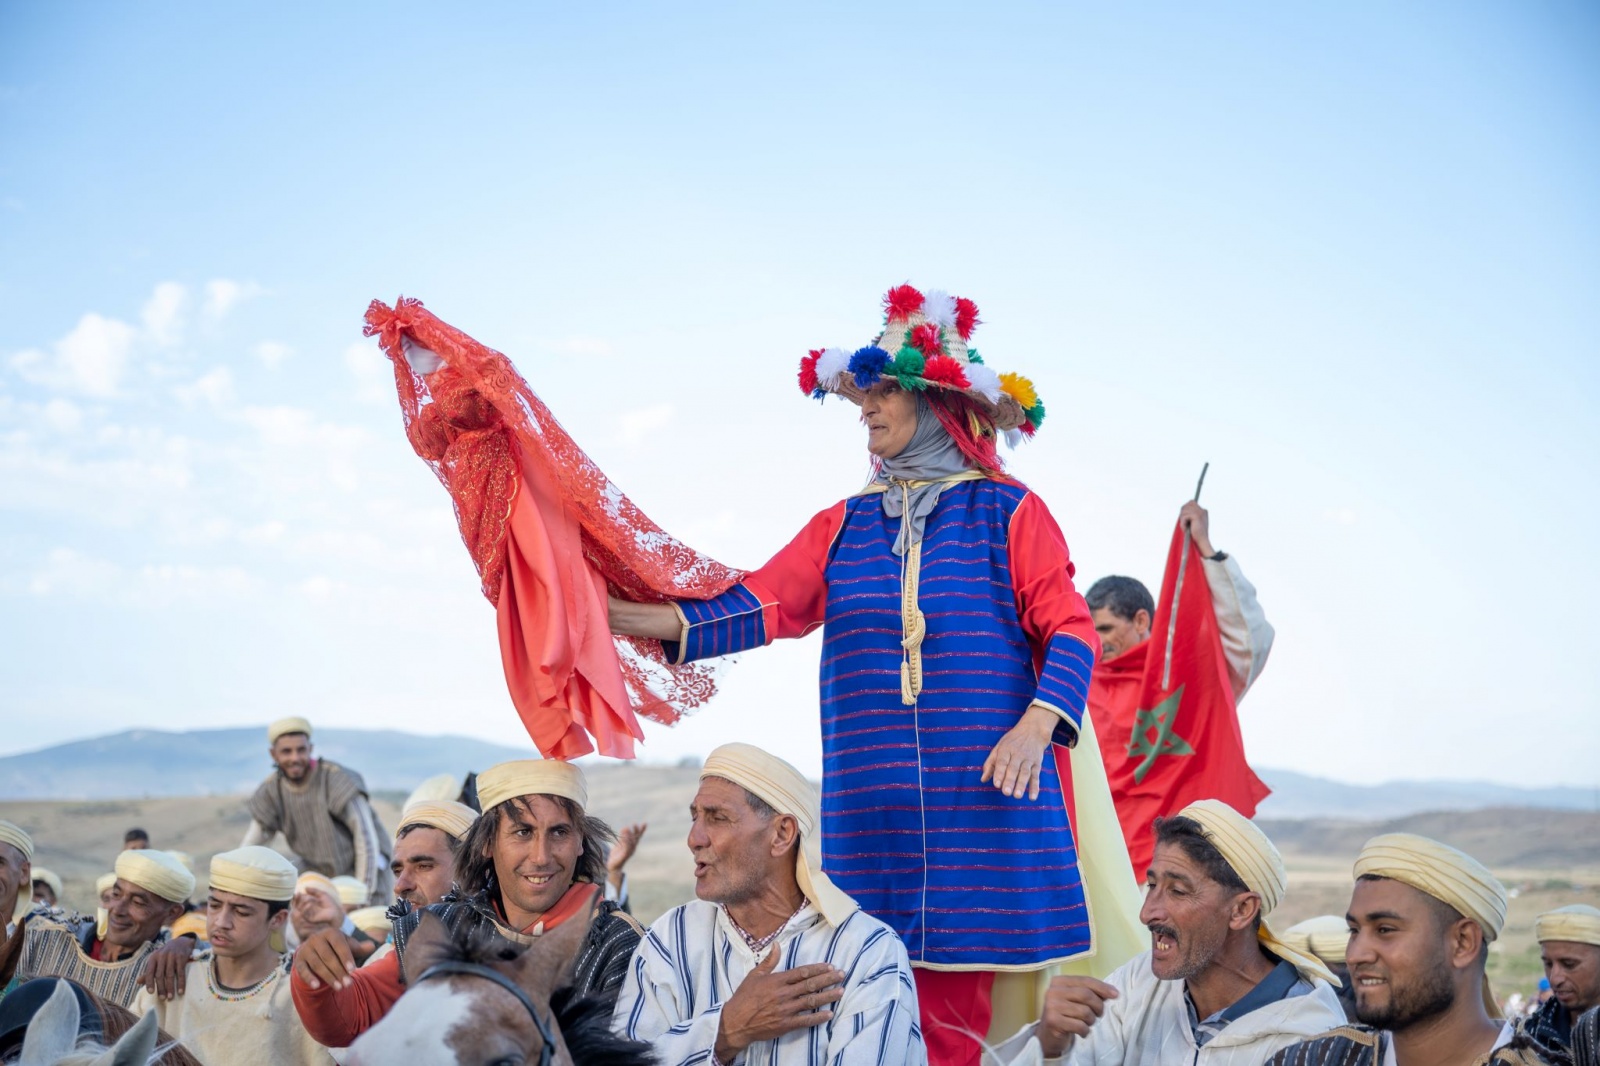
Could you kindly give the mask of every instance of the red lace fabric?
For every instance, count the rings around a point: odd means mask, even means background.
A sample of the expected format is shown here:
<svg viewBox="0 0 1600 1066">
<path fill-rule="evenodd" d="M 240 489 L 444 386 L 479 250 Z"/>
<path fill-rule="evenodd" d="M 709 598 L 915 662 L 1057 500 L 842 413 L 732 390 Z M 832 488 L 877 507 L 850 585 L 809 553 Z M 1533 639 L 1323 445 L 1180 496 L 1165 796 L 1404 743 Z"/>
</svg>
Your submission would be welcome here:
<svg viewBox="0 0 1600 1066">
<path fill-rule="evenodd" d="M 513 702 L 535 742 L 546 757 L 570 758 L 595 750 L 585 733 L 599 742 L 601 754 L 632 758 L 632 741 L 641 736 L 634 714 L 670 725 L 715 694 L 713 668 L 702 664 L 670 665 L 658 640 L 611 636 L 604 626 L 604 592 L 640 602 L 711 598 L 744 576 L 672 538 L 638 509 L 577 445 L 504 356 L 438 319 L 415 299 L 400 298 L 392 309 L 376 299 L 367 309 L 365 335 L 377 337 L 392 362 L 408 439 L 451 494 L 463 539 L 480 573 L 484 595 L 499 609 L 502 652 Z M 425 376 L 414 371 L 404 354 L 402 336 L 440 356 L 446 365 Z"/>
</svg>

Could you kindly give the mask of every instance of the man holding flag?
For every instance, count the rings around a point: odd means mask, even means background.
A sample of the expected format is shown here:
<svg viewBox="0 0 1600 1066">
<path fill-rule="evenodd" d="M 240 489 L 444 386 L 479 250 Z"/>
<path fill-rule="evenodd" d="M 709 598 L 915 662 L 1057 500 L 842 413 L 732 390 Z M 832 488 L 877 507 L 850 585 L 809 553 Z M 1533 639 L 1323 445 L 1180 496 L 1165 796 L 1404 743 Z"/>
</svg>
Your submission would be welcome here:
<svg viewBox="0 0 1600 1066">
<path fill-rule="evenodd" d="M 1140 581 L 1119 575 L 1099 579 L 1085 595 L 1104 651 L 1092 679 L 1087 705 L 1095 722 L 1109 782 L 1137 877 L 1142 876 L 1153 854 L 1152 821 L 1198 799 L 1218 798 L 1248 817 L 1269 791 L 1246 764 L 1236 706 L 1263 669 L 1275 635 L 1237 561 L 1211 544 L 1208 512 L 1193 500 L 1182 507 L 1169 554 L 1158 607 Z"/>
</svg>

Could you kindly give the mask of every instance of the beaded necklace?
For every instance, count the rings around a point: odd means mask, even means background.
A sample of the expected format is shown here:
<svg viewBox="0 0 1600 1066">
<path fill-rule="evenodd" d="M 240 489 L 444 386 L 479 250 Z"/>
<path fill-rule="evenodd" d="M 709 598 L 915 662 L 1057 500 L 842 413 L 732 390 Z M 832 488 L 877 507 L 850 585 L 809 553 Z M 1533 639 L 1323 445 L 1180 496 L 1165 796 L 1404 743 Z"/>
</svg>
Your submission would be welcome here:
<svg viewBox="0 0 1600 1066">
<path fill-rule="evenodd" d="M 215 970 L 216 962 L 214 957 L 205 968 L 208 990 L 214 998 L 226 1002 L 237 1002 L 247 1000 L 270 988 L 286 970 L 283 965 L 276 966 L 267 976 L 248 988 L 237 989 L 223 986 L 217 978 Z"/>
<path fill-rule="evenodd" d="M 759 955 L 767 946 L 771 944 L 790 922 L 804 910 L 810 902 L 803 898 L 800 906 L 793 912 L 770 933 L 763 937 L 757 938 L 742 928 L 725 906 L 724 911 L 731 925 L 740 935 L 753 954 Z"/>
</svg>

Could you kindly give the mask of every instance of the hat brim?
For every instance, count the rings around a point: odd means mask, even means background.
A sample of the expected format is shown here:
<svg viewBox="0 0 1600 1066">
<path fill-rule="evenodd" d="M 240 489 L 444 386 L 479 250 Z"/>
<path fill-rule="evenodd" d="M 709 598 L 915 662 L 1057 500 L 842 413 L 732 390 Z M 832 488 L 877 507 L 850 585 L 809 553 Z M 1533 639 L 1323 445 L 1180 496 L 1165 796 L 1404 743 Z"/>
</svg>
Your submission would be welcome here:
<svg viewBox="0 0 1600 1066">
<path fill-rule="evenodd" d="M 998 430 L 1020 429 L 1028 420 L 1025 411 L 1013 397 L 1003 392 L 997 404 L 975 390 L 958 388 L 934 381 L 926 381 L 925 387 L 964 395 L 985 411 Z M 846 371 L 832 389 L 819 385 L 824 391 L 833 393 L 859 406 L 863 403 L 865 391 L 858 386 L 850 373 Z"/>
</svg>

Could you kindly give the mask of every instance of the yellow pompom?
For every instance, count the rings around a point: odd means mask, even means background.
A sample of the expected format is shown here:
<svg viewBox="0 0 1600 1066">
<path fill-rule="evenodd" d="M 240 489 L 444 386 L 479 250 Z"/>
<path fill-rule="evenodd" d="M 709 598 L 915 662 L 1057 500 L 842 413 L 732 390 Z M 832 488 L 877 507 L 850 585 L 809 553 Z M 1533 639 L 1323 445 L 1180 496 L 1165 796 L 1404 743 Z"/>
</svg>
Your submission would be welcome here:
<svg viewBox="0 0 1600 1066">
<path fill-rule="evenodd" d="M 1001 390 L 1011 396 L 1025 410 L 1032 408 L 1038 403 L 1038 397 L 1032 382 L 1027 378 L 1015 373 L 1005 373 L 1000 375 Z"/>
</svg>

